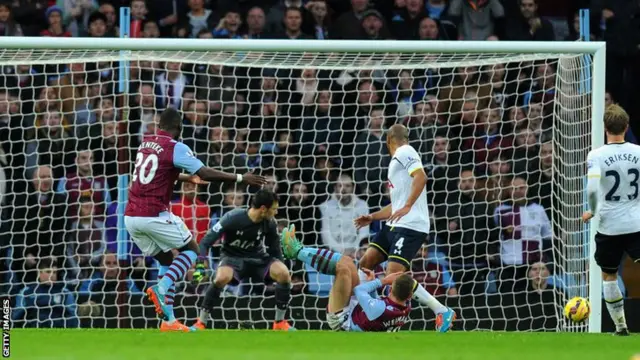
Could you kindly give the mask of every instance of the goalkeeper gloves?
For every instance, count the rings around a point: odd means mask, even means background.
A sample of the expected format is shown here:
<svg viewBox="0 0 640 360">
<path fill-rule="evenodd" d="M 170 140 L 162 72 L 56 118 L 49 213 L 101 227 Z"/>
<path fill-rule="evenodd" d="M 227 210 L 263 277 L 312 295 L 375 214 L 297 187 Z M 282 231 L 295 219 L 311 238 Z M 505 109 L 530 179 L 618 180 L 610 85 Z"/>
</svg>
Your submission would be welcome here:
<svg viewBox="0 0 640 360">
<path fill-rule="evenodd" d="M 205 265 L 204 258 L 200 257 L 196 260 L 195 269 L 195 270 L 192 277 L 192 283 L 193 285 L 197 285 L 202 281 L 206 274 L 206 270 L 207 270 Z"/>
</svg>

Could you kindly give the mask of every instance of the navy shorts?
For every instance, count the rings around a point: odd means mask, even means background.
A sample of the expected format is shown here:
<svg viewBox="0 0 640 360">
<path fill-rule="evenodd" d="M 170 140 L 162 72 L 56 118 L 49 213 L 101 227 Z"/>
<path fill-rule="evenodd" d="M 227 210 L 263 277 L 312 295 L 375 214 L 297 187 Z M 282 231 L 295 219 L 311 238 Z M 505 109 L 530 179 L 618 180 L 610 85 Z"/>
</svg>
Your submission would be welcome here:
<svg viewBox="0 0 640 360">
<path fill-rule="evenodd" d="M 422 246 L 427 240 L 428 234 L 404 228 L 394 227 L 390 227 L 385 225 L 370 244 L 384 254 L 385 258 L 389 261 L 400 263 L 409 269 L 411 268 L 411 262 Z"/>
<path fill-rule="evenodd" d="M 269 271 L 271 264 L 278 259 L 270 257 L 258 258 L 247 258 L 231 256 L 227 256 L 223 254 L 220 261 L 219 266 L 226 266 L 231 267 L 234 271 L 234 279 L 238 282 L 249 279 L 260 282 L 270 280 Z"/>
<path fill-rule="evenodd" d="M 617 273 L 625 252 L 635 262 L 640 262 L 640 232 L 635 233 L 616 235 L 605 235 L 600 233 L 596 233 L 595 240 L 596 245 L 595 256 L 596 263 L 600 266 L 602 271 L 609 274 L 613 274 Z"/>
</svg>

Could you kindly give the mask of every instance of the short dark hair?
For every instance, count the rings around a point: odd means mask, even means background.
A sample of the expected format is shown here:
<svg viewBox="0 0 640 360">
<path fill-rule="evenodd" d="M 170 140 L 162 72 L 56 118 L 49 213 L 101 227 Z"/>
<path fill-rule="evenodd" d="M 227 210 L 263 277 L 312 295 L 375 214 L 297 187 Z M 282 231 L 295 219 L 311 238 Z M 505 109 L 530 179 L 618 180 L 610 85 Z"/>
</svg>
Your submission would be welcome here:
<svg viewBox="0 0 640 360">
<path fill-rule="evenodd" d="M 624 109 L 620 106 L 616 104 L 610 104 L 606 109 L 604 114 L 604 118 L 605 130 L 609 133 L 613 135 L 623 135 L 627 128 L 629 124 L 629 116 Z"/>
<path fill-rule="evenodd" d="M 172 108 L 167 108 L 161 113 L 159 123 L 158 125 L 160 129 L 169 131 L 174 130 L 180 130 L 182 121 L 182 117 L 178 111 Z"/>
<path fill-rule="evenodd" d="M 270 190 L 264 189 L 260 189 L 253 195 L 252 202 L 252 206 L 254 209 L 258 209 L 264 206 L 267 208 L 271 208 L 274 203 L 278 202 L 278 198 L 276 194 Z"/>
<path fill-rule="evenodd" d="M 302 17 L 303 13 L 301 9 L 297 7 L 287 7 L 284 12 L 284 16 L 287 16 L 290 11 L 297 11 Z"/>
<path fill-rule="evenodd" d="M 406 301 L 410 299 L 412 295 L 414 288 L 416 284 L 415 280 L 408 274 L 402 274 L 395 279 L 392 285 L 392 293 L 397 300 Z"/>
</svg>

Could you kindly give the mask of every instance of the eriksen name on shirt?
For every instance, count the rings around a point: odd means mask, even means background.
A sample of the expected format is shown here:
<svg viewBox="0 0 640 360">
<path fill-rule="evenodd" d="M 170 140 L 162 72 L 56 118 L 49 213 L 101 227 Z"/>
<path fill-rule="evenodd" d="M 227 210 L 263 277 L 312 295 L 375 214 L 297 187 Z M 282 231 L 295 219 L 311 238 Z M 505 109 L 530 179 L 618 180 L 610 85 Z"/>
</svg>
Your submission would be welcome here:
<svg viewBox="0 0 640 360">
<path fill-rule="evenodd" d="M 610 166 L 615 163 L 621 161 L 626 161 L 631 162 L 635 164 L 637 164 L 640 159 L 639 157 L 629 153 L 624 153 L 626 154 L 616 154 L 607 158 L 604 159 L 604 161 L 605 165 Z"/>
</svg>

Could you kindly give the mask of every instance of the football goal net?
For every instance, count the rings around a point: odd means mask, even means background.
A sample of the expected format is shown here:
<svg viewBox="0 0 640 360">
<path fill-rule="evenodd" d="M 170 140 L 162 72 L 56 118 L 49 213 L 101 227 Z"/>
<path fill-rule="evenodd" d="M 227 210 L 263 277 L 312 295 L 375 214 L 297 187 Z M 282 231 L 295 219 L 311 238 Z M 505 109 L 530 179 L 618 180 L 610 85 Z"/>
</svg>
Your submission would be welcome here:
<svg viewBox="0 0 640 360">
<path fill-rule="evenodd" d="M 304 244 L 330 248 L 359 258 L 384 224 L 377 223 L 357 232 L 351 220 L 388 204 L 387 169 L 390 162 L 385 132 L 392 124 L 403 124 L 409 129 L 409 142 L 419 153 L 427 175 L 431 233 L 411 263 L 414 278 L 459 313 L 458 329 L 581 331 L 600 332 L 600 276 L 592 259 L 591 229 L 579 221 L 584 208 L 585 160 L 589 150 L 603 143 L 604 71 L 604 43 L 534 42 L 369 42 L 347 41 L 18 38 L 0 38 L 0 130 L 2 145 L 0 158 L 2 229 L 6 244 L 2 247 L 3 287 L 16 299 L 16 326 L 157 327 L 152 307 L 143 300 L 143 290 L 157 281 L 157 263 L 141 254 L 123 227 L 123 214 L 135 152 L 143 136 L 155 132 L 158 115 L 169 106 L 184 116 L 182 139 L 207 166 L 232 172 L 256 171 L 268 177 L 267 186 L 279 195 L 280 207 L 276 220 L 280 228 L 294 223 Z M 199 187 L 177 184 L 171 210 L 182 218 L 198 240 L 230 209 L 248 206 L 252 188 L 214 184 Z M 273 285 L 261 278 L 244 278 L 225 289 L 222 305 L 212 313 L 214 328 L 267 327 L 274 319 Z M 324 329 L 325 311 L 332 278 L 292 263 L 293 288 L 289 317 L 299 329 Z M 189 276 L 176 289 L 175 307 L 178 318 L 190 323 L 197 318 L 197 306 L 210 280 L 194 285 Z M 562 318 L 562 306 L 573 296 L 590 297 L 593 311 L 588 325 L 570 325 Z M 433 330 L 435 316 L 427 309 L 415 307 L 408 329 Z M 221 250 L 216 243 L 208 260 L 213 275 Z M 34 294 L 43 291 L 50 296 L 46 303 L 35 302 Z"/>
</svg>

